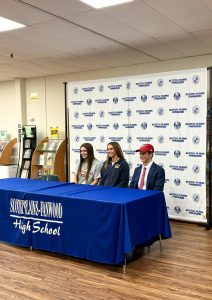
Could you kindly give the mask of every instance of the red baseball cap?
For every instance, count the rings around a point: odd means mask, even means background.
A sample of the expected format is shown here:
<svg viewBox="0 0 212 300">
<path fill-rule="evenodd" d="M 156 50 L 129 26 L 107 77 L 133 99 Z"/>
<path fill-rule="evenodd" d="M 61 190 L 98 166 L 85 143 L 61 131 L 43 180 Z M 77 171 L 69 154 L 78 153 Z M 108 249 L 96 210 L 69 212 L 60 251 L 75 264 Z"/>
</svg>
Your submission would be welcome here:
<svg viewBox="0 0 212 300">
<path fill-rule="evenodd" d="M 143 144 L 140 148 L 135 151 L 138 152 L 152 152 L 153 154 L 154 150 L 154 147 L 150 144 Z"/>
</svg>

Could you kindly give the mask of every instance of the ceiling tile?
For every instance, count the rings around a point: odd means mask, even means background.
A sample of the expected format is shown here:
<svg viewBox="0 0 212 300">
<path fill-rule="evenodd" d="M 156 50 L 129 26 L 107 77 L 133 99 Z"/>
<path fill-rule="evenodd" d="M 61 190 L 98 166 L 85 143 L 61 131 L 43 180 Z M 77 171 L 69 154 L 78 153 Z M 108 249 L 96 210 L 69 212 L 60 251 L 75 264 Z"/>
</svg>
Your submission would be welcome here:
<svg viewBox="0 0 212 300">
<path fill-rule="evenodd" d="M 141 0 L 146 4 L 153 9 L 173 22 L 178 25 L 182 28 L 189 32 L 194 32 L 194 31 L 212 28 L 212 5 L 211 0 L 205 1 L 207 0 L 156 0 L 158 1 L 152 0 Z"/>
<path fill-rule="evenodd" d="M 157 38 L 166 36 L 181 35 L 186 32 L 176 24 L 170 20 L 166 18 L 153 9 L 149 7 L 143 3 L 139 1 L 134 1 L 136 2 L 131 2 L 127 5 L 120 6 L 116 6 L 106 9 L 105 10 L 105 14 L 106 13 L 113 17 L 145 34 L 151 37 Z"/>
</svg>

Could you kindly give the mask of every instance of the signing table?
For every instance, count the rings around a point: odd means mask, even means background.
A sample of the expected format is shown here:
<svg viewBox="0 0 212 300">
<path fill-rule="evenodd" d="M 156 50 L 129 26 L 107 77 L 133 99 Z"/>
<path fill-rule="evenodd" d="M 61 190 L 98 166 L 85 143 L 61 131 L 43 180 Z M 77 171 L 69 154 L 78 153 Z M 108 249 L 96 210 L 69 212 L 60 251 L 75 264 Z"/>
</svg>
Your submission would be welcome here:
<svg viewBox="0 0 212 300">
<path fill-rule="evenodd" d="M 159 235 L 164 239 L 171 237 L 171 233 L 163 191 L 145 191 L 129 189 L 85 185 L 37 180 L 9 178 L 11 179 L 0 179 L 0 241 L 6 242 L 21 246 L 31 247 L 35 249 L 50 251 L 104 263 L 113 264 L 123 264 L 125 258 L 125 254 L 131 252 L 134 247 L 139 244 L 146 246 L 158 239 Z"/>
</svg>

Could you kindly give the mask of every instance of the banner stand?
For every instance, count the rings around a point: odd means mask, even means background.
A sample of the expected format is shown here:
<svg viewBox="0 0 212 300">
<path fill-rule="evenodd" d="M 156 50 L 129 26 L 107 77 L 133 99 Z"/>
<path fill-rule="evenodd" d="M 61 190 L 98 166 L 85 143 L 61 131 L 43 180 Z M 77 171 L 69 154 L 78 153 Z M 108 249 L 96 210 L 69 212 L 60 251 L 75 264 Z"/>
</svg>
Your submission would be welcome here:
<svg viewBox="0 0 212 300">
<path fill-rule="evenodd" d="M 207 106 L 208 104 L 207 117 L 207 136 L 208 140 L 207 141 L 208 149 L 207 168 L 207 173 L 206 177 L 208 180 L 208 223 L 206 229 L 211 229 L 212 227 L 212 67 L 207 68 L 207 69 L 209 73 L 209 90 L 208 101 Z"/>
</svg>

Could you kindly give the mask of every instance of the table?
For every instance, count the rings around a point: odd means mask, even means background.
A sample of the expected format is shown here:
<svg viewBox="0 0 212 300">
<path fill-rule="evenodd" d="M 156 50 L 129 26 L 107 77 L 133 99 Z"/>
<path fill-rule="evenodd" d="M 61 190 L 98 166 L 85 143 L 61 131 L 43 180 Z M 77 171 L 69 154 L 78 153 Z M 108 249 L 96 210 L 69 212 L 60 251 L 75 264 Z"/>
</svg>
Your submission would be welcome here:
<svg viewBox="0 0 212 300">
<path fill-rule="evenodd" d="M 0 180 L 0 241 L 22 246 L 31 247 L 35 249 L 50 251 L 103 263 L 114 264 L 123 264 L 125 258 L 125 254 L 131 252 L 135 245 L 142 244 L 145 246 L 154 242 L 161 235 L 162 239 L 171 238 L 171 233 L 163 191 L 151 191 L 84 185 L 70 183 L 52 182 L 38 180 L 10 178 Z"/>
</svg>

